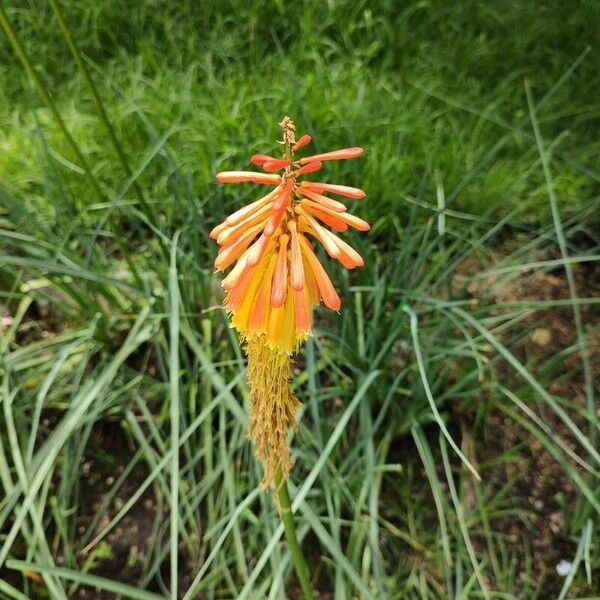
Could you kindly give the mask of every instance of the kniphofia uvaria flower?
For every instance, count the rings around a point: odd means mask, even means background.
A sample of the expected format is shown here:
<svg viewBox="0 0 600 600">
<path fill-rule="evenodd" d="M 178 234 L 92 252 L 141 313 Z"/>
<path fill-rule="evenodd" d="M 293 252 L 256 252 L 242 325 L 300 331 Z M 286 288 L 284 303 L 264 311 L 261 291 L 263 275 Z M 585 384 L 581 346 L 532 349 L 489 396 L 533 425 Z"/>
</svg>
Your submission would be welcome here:
<svg viewBox="0 0 600 600">
<path fill-rule="evenodd" d="M 296 152 L 311 142 L 310 135 L 303 135 L 296 141 L 294 124 L 288 116 L 280 123 L 283 133 L 283 158 L 258 154 L 249 159 L 264 171 L 230 171 L 218 173 L 217 178 L 220 183 L 237 183 L 248 182 L 273 188 L 259 199 L 233 213 L 211 231 L 210 235 L 220 246 L 214 265 L 219 272 L 231 268 L 221 285 L 226 291 L 225 306 L 244 343 L 248 359 L 248 376 L 251 406 L 249 434 L 256 444 L 256 454 L 265 464 L 264 487 L 270 485 L 278 469 L 285 480 L 292 466 L 287 438 L 289 427 L 295 427 L 295 412 L 299 404 L 289 385 L 291 356 L 311 333 L 311 311 L 322 301 L 329 309 L 338 310 L 341 305 L 340 299 L 315 251 L 314 243 L 319 241 L 328 255 L 350 270 L 363 265 L 363 258 L 334 232 L 345 232 L 349 227 L 362 231 L 370 229 L 367 222 L 346 212 L 346 207 L 339 199 L 362 199 L 366 194 L 359 188 L 306 180 L 301 176 L 318 172 L 326 161 L 356 158 L 363 153 L 362 148 L 354 147 L 298 158 Z"/>
</svg>

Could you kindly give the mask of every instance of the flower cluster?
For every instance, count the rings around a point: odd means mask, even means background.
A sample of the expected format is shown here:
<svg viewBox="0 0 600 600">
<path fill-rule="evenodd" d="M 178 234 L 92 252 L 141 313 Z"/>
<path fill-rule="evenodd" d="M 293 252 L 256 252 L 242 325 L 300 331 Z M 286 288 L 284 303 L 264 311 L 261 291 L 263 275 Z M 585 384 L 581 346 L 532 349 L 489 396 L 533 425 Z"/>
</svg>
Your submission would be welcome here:
<svg viewBox="0 0 600 600">
<path fill-rule="evenodd" d="M 215 262 L 216 270 L 223 271 L 232 267 L 222 283 L 226 292 L 225 307 L 231 313 L 232 325 L 240 332 L 248 358 L 248 376 L 251 408 L 249 434 L 256 444 L 256 455 L 265 463 L 264 488 L 279 477 L 284 481 L 292 466 L 287 438 L 289 428 L 296 425 L 294 414 L 299 404 L 289 385 L 291 355 L 310 334 L 312 307 L 323 302 L 329 309 L 338 310 L 341 305 L 340 299 L 317 255 L 312 242 L 320 241 L 328 255 L 350 270 L 363 265 L 362 256 L 332 231 L 345 232 L 349 227 L 362 231 L 370 230 L 368 222 L 347 213 L 345 204 L 330 196 L 359 200 L 366 196 L 363 190 L 348 186 L 303 180 L 301 176 L 319 171 L 325 161 L 355 158 L 363 153 L 362 148 L 353 147 L 296 159 L 295 153 L 311 142 L 311 136 L 303 135 L 296 141 L 294 123 L 286 116 L 280 124 L 283 132 L 283 155 L 282 159 L 262 154 L 253 155 L 250 160 L 264 171 L 230 171 L 218 173 L 217 178 L 220 183 L 238 183 L 247 182 L 273 187 L 263 197 L 233 213 L 211 231 L 210 235 L 220 246 Z"/>
<path fill-rule="evenodd" d="M 357 200 L 365 197 L 364 191 L 353 187 L 301 180 L 302 175 L 318 172 L 325 161 L 355 158 L 363 153 L 362 148 L 354 147 L 295 159 L 295 152 L 312 141 L 310 135 L 302 135 L 296 142 L 293 122 L 287 116 L 282 122 L 284 155 L 282 159 L 260 154 L 251 157 L 251 161 L 265 172 L 231 171 L 216 174 L 221 183 L 249 182 L 274 187 L 266 195 L 234 213 L 211 231 L 210 237 L 216 240 L 220 247 L 215 263 L 216 270 L 222 271 L 235 264 L 222 283 L 227 292 L 226 307 L 232 314 L 232 323 L 245 338 L 254 333 L 265 335 L 269 345 L 291 353 L 311 332 L 311 307 L 322 302 L 334 311 L 340 308 L 340 299 L 325 270 L 316 255 L 308 235 L 320 242 L 329 256 L 340 261 L 349 270 L 363 265 L 363 259 L 355 250 L 332 231 L 345 232 L 349 227 L 362 231 L 370 230 L 367 222 L 346 212 L 345 204 L 325 194 Z"/>
</svg>

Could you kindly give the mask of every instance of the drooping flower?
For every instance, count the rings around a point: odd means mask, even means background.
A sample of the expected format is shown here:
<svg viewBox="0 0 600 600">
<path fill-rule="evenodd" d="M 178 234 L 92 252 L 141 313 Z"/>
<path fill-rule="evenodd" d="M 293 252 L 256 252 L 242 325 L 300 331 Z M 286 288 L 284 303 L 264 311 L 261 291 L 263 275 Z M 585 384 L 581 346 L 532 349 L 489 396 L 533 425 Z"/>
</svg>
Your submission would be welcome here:
<svg viewBox="0 0 600 600">
<path fill-rule="evenodd" d="M 299 404 L 289 386 L 291 356 L 311 333 L 311 311 L 322 301 L 328 308 L 339 310 L 341 301 L 312 244 L 319 241 L 328 255 L 350 270 L 365 264 L 360 254 L 333 232 L 345 232 L 349 227 L 362 231 L 369 231 L 368 222 L 347 213 L 344 203 L 325 194 L 357 200 L 365 197 L 365 192 L 355 187 L 302 180 L 301 176 L 319 171 L 325 161 L 355 158 L 363 153 L 362 147 L 347 148 L 296 159 L 294 153 L 312 141 L 307 134 L 295 140 L 295 126 L 288 116 L 279 124 L 283 132 L 283 158 L 256 153 L 250 160 L 264 171 L 227 171 L 216 174 L 220 183 L 248 182 L 273 187 L 264 196 L 230 215 L 209 234 L 220 246 L 214 265 L 219 272 L 232 267 L 221 284 L 226 291 L 225 306 L 244 343 L 248 358 L 251 410 L 249 435 L 256 442 L 256 454 L 265 464 L 264 487 L 271 484 L 278 469 L 286 479 L 292 465 L 287 438 L 289 427 L 295 425 L 294 413 Z"/>
</svg>

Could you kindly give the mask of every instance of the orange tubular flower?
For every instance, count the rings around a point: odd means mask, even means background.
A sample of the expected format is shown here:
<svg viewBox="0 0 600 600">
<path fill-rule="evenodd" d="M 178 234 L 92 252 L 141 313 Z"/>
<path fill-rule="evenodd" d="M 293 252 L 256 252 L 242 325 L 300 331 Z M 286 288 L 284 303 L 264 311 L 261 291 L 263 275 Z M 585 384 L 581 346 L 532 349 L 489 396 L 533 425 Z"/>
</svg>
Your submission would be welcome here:
<svg viewBox="0 0 600 600">
<path fill-rule="evenodd" d="M 280 124 L 283 134 L 283 155 L 281 159 L 262 154 L 253 155 L 251 162 L 263 169 L 264 173 L 249 171 L 229 171 L 216 174 L 221 184 L 246 182 L 275 186 L 271 191 L 258 200 L 238 210 L 211 231 L 210 235 L 220 246 L 215 263 L 216 270 L 222 271 L 233 265 L 222 284 L 226 291 L 225 306 L 245 345 L 248 361 L 251 409 L 249 434 L 255 442 L 257 455 L 265 464 L 264 488 L 272 483 L 278 470 L 286 478 L 292 466 L 287 438 L 288 427 L 295 426 L 294 413 L 299 404 L 289 387 L 291 356 L 311 333 L 311 309 L 322 301 L 329 308 L 339 310 L 341 301 L 315 252 L 309 236 L 320 242 L 328 254 L 350 269 L 363 265 L 363 259 L 355 250 L 331 231 L 344 232 L 350 227 L 362 231 L 370 229 L 366 221 L 347 213 L 344 203 L 324 195 L 328 193 L 352 199 L 361 199 L 366 195 L 362 190 L 347 186 L 298 180 L 300 176 L 320 170 L 324 161 L 349 159 L 362 155 L 362 148 L 353 147 L 296 159 L 293 154 L 312 140 L 306 133 L 296 141 L 294 123 L 286 116 Z"/>
</svg>

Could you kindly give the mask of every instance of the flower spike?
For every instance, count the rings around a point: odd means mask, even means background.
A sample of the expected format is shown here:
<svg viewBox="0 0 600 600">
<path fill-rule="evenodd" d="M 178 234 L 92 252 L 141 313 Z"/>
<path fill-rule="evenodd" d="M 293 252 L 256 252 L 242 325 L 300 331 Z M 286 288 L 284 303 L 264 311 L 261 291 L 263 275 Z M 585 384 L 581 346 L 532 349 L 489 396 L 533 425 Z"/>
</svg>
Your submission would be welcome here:
<svg viewBox="0 0 600 600">
<path fill-rule="evenodd" d="M 351 147 L 297 159 L 294 154 L 312 141 L 308 133 L 295 140 L 295 126 L 288 116 L 281 121 L 283 156 L 278 158 L 265 154 L 254 154 L 249 161 L 265 172 L 227 171 L 216 174 L 220 183 L 251 183 L 274 186 L 266 195 L 233 213 L 211 231 L 210 236 L 220 247 L 215 262 L 218 272 L 232 267 L 221 284 L 226 291 L 225 306 L 245 345 L 248 361 L 251 409 L 249 433 L 256 444 L 256 455 L 265 463 L 264 488 L 272 484 L 278 471 L 286 478 L 292 466 L 287 438 L 288 429 L 295 426 L 294 412 L 300 404 L 289 388 L 291 356 L 311 333 L 311 309 L 323 302 L 327 308 L 338 311 L 341 305 L 340 298 L 306 235 L 321 243 L 327 254 L 349 269 L 362 266 L 364 262 L 360 254 L 330 230 L 343 233 L 350 227 L 360 231 L 369 231 L 367 222 L 347 212 L 345 204 L 326 195 L 328 193 L 355 200 L 365 198 L 364 190 L 348 186 L 300 180 L 301 176 L 319 171 L 325 161 L 356 158 L 363 153 L 363 148 Z"/>
</svg>

